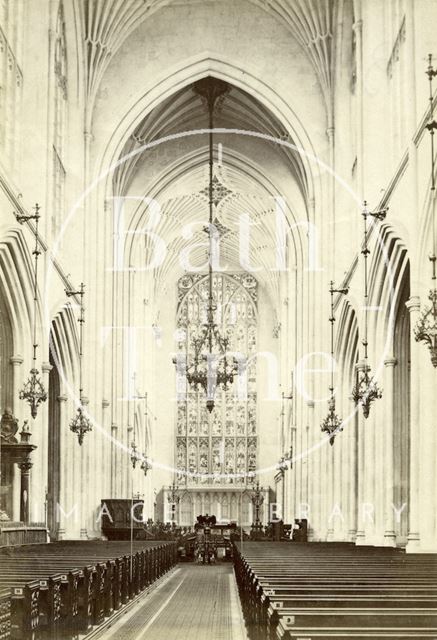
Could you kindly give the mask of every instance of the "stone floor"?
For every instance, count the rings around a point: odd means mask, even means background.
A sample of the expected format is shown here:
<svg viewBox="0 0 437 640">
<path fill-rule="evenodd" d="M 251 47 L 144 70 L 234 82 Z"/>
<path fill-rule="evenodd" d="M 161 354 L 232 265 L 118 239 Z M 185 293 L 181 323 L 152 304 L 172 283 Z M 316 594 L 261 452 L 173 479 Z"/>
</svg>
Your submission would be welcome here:
<svg viewBox="0 0 437 640">
<path fill-rule="evenodd" d="M 109 628 L 105 628 L 92 637 L 101 640 L 204 640 L 247 640 L 232 564 L 207 565 L 187 564 L 180 565 L 151 593 L 142 598 Z"/>
</svg>

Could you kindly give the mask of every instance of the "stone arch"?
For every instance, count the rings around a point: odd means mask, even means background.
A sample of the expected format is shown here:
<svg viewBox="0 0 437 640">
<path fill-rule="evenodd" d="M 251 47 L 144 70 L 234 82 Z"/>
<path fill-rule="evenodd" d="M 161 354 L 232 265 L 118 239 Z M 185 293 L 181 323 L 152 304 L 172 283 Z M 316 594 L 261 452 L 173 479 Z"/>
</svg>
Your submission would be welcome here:
<svg viewBox="0 0 437 640">
<path fill-rule="evenodd" d="M 127 138 L 144 117 L 163 101 L 179 90 L 207 76 L 212 75 L 233 85 L 255 97 L 282 123 L 286 130 L 291 132 L 291 136 L 298 150 L 304 153 L 301 156 L 309 186 L 308 199 L 312 199 L 320 188 L 311 169 L 309 158 L 316 159 L 314 148 L 304 127 L 289 105 L 285 103 L 284 99 L 264 82 L 249 73 L 241 74 L 241 69 L 225 57 L 213 57 L 206 51 L 204 54 L 195 56 L 188 61 L 183 61 L 176 67 L 166 71 L 166 75 L 157 81 L 152 89 L 140 97 L 136 96 L 127 108 L 123 118 L 114 129 L 100 158 L 97 159 L 97 176 L 101 175 L 109 167 L 114 168 Z M 105 191 L 106 195 L 112 194 L 111 180 L 106 179 Z"/>
</svg>

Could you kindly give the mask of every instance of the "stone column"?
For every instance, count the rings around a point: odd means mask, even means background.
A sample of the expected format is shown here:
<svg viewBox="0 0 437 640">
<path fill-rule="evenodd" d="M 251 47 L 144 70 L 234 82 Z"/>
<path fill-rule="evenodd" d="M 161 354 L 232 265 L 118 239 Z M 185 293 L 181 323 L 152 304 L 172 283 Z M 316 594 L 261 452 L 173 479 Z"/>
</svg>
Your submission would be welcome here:
<svg viewBox="0 0 437 640">
<path fill-rule="evenodd" d="M 20 410 L 21 406 L 21 402 L 19 399 L 19 395 L 21 380 L 21 374 L 20 367 L 23 362 L 23 357 L 19 355 L 14 355 L 16 356 L 11 356 L 10 360 L 13 370 L 13 402 L 12 411 L 14 416 L 20 421 L 22 417 Z M 4 410 L 4 406 L 0 409 Z"/>
<path fill-rule="evenodd" d="M 29 525 L 29 480 L 30 470 L 33 464 L 28 460 L 18 463 L 21 473 L 21 481 L 20 504 L 20 519 L 25 525 Z"/>
<path fill-rule="evenodd" d="M 420 298 L 417 296 L 413 296 L 405 303 L 410 313 L 410 343 L 411 355 L 410 392 L 410 474 L 409 483 L 410 495 L 408 536 L 406 550 L 412 552 L 417 551 L 420 546 L 420 506 L 419 502 L 420 498 L 420 395 L 419 391 L 420 379 L 420 356 L 419 349 L 424 347 L 416 342 L 414 336 L 414 328 L 419 317 L 420 307 Z"/>
<path fill-rule="evenodd" d="M 102 426 L 104 433 L 100 434 L 100 439 L 102 443 L 103 464 L 102 473 L 101 492 L 100 499 L 106 498 L 110 489 L 111 467 L 111 443 L 107 435 L 109 428 L 108 422 L 109 418 L 107 409 L 109 408 L 110 404 L 109 400 L 103 397 L 102 402 Z"/>
<path fill-rule="evenodd" d="M 384 408 L 384 449 L 383 458 L 385 481 L 384 504 L 384 546 L 396 547 L 396 539 L 393 504 L 394 502 L 394 368 L 397 363 L 396 358 L 392 357 L 385 360 L 384 393 L 385 397 Z"/>
<path fill-rule="evenodd" d="M 39 453 L 37 450 L 39 469 L 36 466 L 31 476 L 36 475 L 39 479 L 39 486 L 37 490 L 35 485 L 32 499 L 32 510 L 38 504 L 38 512 L 41 514 L 37 521 L 43 521 L 45 514 L 45 498 L 47 490 L 48 466 L 48 438 L 49 402 L 47 398 L 47 401 L 40 405 L 40 426 L 41 430 L 40 439 L 40 446 Z M 49 388 L 49 374 L 53 367 L 49 362 L 42 362 L 41 367 L 42 374 L 41 376 L 43 384 L 48 396 Z M 38 437 L 35 430 L 35 439 Z M 39 493 L 35 493 L 35 488 L 38 492 Z M 38 500 L 35 499 L 38 495 Z M 32 484 L 34 485 L 33 479 Z"/>
<path fill-rule="evenodd" d="M 112 438 L 111 443 L 111 458 L 110 471 L 111 475 L 110 484 L 110 497 L 114 498 L 118 497 L 117 490 L 117 484 L 116 479 L 118 471 L 117 456 L 118 449 L 117 442 L 118 432 L 118 428 L 117 424 L 113 423 L 111 425 L 111 434 Z"/>
<path fill-rule="evenodd" d="M 133 441 L 133 435 L 134 431 L 132 426 L 127 426 L 127 446 L 128 452 L 125 453 L 126 476 L 126 493 L 125 497 L 131 498 L 134 493 L 135 488 L 134 483 L 134 469 L 132 466 L 130 449 Z"/>
<path fill-rule="evenodd" d="M 357 415 L 358 428 L 357 432 L 358 452 L 358 479 L 357 494 L 358 498 L 357 513 L 357 522 L 356 545 L 361 545 L 365 544 L 365 526 L 363 514 L 363 505 L 365 501 L 365 427 L 366 427 L 362 409 L 358 404 Z M 356 370 L 359 376 L 361 376 L 364 370 L 364 362 L 361 361 L 356 364 Z"/>
<path fill-rule="evenodd" d="M 60 466 L 59 489 L 59 497 L 60 505 L 54 505 L 55 512 L 54 517 L 57 526 L 55 535 L 57 540 L 64 540 L 66 533 L 65 512 L 69 506 L 70 502 L 75 502 L 68 500 L 67 491 L 68 489 L 72 490 L 74 485 L 72 475 L 70 477 L 70 471 L 72 467 L 72 461 L 67 454 L 67 446 L 66 437 L 67 421 L 66 419 L 67 395 L 61 395 L 56 398 L 59 403 L 59 427 L 60 449 Z M 69 477 L 72 480 L 69 482 Z"/>
<path fill-rule="evenodd" d="M 86 441 L 80 446 L 81 452 L 81 493 L 80 516 L 80 524 L 81 522 L 80 535 L 80 539 L 88 539 L 88 533 L 86 524 L 89 516 L 88 507 L 89 509 L 89 491 L 88 491 L 90 479 L 89 474 L 89 464 L 90 456 L 89 452 L 86 448 Z M 85 409 L 89 405 L 89 401 L 88 397 L 82 396 L 80 400 L 82 405 Z"/>
<path fill-rule="evenodd" d="M 355 405 L 352 396 L 348 396 L 349 401 L 348 405 L 351 417 L 345 429 L 348 442 L 348 458 L 347 462 L 348 474 L 348 536 L 348 541 L 355 542 L 357 534 L 357 504 L 358 498 L 357 494 L 358 490 L 357 483 L 357 470 L 358 458 L 357 454 L 358 444 L 358 436 L 357 427 L 359 420 Z"/>
<path fill-rule="evenodd" d="M 12 412 L 19 422 L 21 422 L 23 418 L 23 404 L 19 397 L 19 393 L 22 382 L 22 375 L 21 366 L 23 363 L 23 357 L 20 355 L 15 355 L 10 357 L 10 362 L 12 366 L 13 389 L 12 408 Z M 20 502 L 21 500 L 19 471 L 17 466 L 13 464 L 12 471 L 13 477 L 12 500 L 12 508 L 11 519 L 16 521 L 20 519 Z M 2 411 L 6 408 L 5 407 L 1 407 Z"/>
</svg>

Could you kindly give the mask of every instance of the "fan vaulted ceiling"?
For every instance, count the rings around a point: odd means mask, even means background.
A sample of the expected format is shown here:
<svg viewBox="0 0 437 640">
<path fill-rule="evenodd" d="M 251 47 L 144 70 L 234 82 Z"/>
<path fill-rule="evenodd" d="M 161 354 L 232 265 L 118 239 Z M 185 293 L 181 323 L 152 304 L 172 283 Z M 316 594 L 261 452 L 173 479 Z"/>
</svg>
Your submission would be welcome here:
<svg viewBox="0 0 437 640">
<path fill-rule="evenodd" d="M 149 16 L 163 7 L 174 4 L 179 4 L 179 0 L 83 0 L 78 3 L 86 52 L 86 65 L 87 69 L 86 88 L 91 110 L 100 81 L 111 59 L 129 35 Z M 332 36 L 336 4 L 335 0 L 248 0 L 273 15 L 289 29 L 294 39 L 298 42 L 311 60 L 329 108 L 332 79 Z M 190 0 L 191 4 L 204 3 L 211 0 Z"/>
<path fill-rule="evenodd" d="M 215 111 L 214 122 L 215 133 L 214 170 L 217 198 L 215 212 L 217 225 L 221 233 L 220 252 L 222 263 L 241 271 L 241 256 L 240 222 L 242 214 L 249 214 L 252 223 L 250 234 L 250 264 L 260 268 L 260 276 L 273 294 L 278 292 L 278 273 L 275 269 L 276 227 L 276 198 L 283 195 L 288 224 L 295 225 L 298 219 L 306 219 L 307 185 L 305 172 L 300 155 L 291 147 L 292 143 L 275 117 L 254 98 L 240 89 L 231 86 Z M 208 126 L 206 106 L 190 85 L 163 102 L 145 117 L 131 134 L 122 151 L 121 158 L 125 158 L 114 174 L 114 194 L 126 196 L 148 195 L 158 200 L 161 210 L 161 219 L 158 233 L 165 239 L 168 250 L 167 260 L 155 272 L 155 291 L 159 291 L 165 281 L 173 281 L 181 272 L 179 258 L 187 240 L 181 230 L 193 223 L 192 251 L 189 259 L 195 267 L 206 263 L 206 238 L 201 225 L 207 222 L 208 149 L 206 133 L 202 133 Z M 144 228 L 149 212 L 145 204 L 136 202 L 131 211 L 130 228 Z M 291 266 L 296 266 L 302 262 L 301 240 L 296 230 L 287 244 Z M 145 247 L 152 252 L 152 246 L 142 246 L 138 236 L 131 236 L 131 264 L 138 264 Z M 174 136 L 182 132 L 191 133 L 182 140 Z M 143 148 L 152 142 L 152 148 Z"/>
</svg>

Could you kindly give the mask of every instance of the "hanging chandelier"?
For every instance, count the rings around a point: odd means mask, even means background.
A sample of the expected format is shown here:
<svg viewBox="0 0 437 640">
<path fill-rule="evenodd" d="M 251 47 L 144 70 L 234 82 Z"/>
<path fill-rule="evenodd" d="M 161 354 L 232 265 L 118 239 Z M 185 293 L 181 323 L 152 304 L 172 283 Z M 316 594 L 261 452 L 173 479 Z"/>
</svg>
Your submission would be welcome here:
<svg viewBox="0 0 437 640">
<path fill-rule="evenodd" d="M 92 430 L 92 426 L 84 408 L 83 383 L 82 363 L 83 357 L 83 326 L 85 321 L 84 314 L 84 305 L 83 301 L 85 290 L 85 286 L 82 282 L 78 291 L 67 290 L 65 292 L 67 297 L 76 296 L 80 296 L 80 312 L 78 321 L 79 323 L 79 405 L 75 416 L 70 422 L 70 430 L 78 436 L 79 445 L 82 445 L 85 434 Z"/>
<path fill-rule="evenodd" d="M 358 373 L 357 381 L 352 391 L 352 397 L 355 403 L 362 406 L 364 418 L 368 418 L 370 411 L 371 404 L 376 400 L 382 398 L 382 392 L 371 374 L 371 369 L 368 363 L 368 263 L 368 258 L 370 251 L 368 248 L 368 232 L 367 221 L 369 216 L 377 220 L 381 221 L 385 219 L 387 213 L 388 207 L 378 210 L 372 212 L 367 209 L 367 202 L 364 200 L 364 207 L 362 212 L 364 223 L 364 239 L 363 248 L 361 252 L 364 257 L 364 336 L 362 343 L 364 350 L 364 356 L 362 366 L 362 371 Z"/>
<path fill-rule="evenodd" d="M 430 133 L 431 145 L 431 190 L 432 224 L 432 253 L 429 258 L 432 265 L 432 288 L 430 289 L 428 297 L 432 304 L 423 310 L 414 330 L 415 337 L 416 341 L 425 343 L 428 347 L 431 355 L 431 362 L 434 367 L 437 367 L 437 314 L 436 257 L 436 236 L 435 213 L 435 169 L 434 146 L 434 130 L 437 129 L 437 123 L 434 119 L 433 114 L 433 92 L 432 83 L 433 77 L 437 75 L 437 71 L 432 67 L 432 55 L 429 53 L 429 63 L 427 72 L 429 83 L 430 119 L 426 127 Z"/>
<path fill-rule="evenodd" d="M 137 468 L 136 467 L 137 461 L 139 460 L 140 456 L 137 450 L 136 444 L 134 439 L 131 444 L 131 453 L 130 457 L 133 469 Z"/>
<path fill-rule="evenodd" d="M 209 120 L 209 184 L 208 188 L 209 210 L 209 222 L 207 230 L 209 239 L 208 294 L 206 314 L 206 322 L 200 326 L 197 333 L 192 339 L 192 353 L 187 353 L 185 358 L 174 359 L 178 369 L 182 371 L 190 387 L 196 390 L 203 390 L 206 396 L 206 406 L 209 412 L 213 411 L 216 388 L 227 389 L 228 385 L 232 384 L 238 373 L 238 360 L 233 356 L 228 354 L 229 338 L 221 335 L 215 316 L 217 309 L 213 296 L 213 273 L 212 264 L 213 242 L 217 240 L 218 232 L 214 223 L 214 187 L 213 164 L 213 118 L 215 105 L 229 90 L 228 84 L 212 77 L 208 77 L 194 84 L 194 90 L 207 104 Z"/>
<path fill-rule="evenodd" d="M 133 397 L 129 399 L 128 408 L 128 427 L 127 425 L 128 433 L 132 428 L 133 434 L 133 438 L 131 443 L 130 458 L 133 470 L 135 468 L 140 456 L 136 445 L 135 418 L 136 409 L 135 404 L 135 400 L 137 396 L 135 389 L 136 373 L 134 372 L 132 376 L 134 393 Z M 132 405 L 132 417 L 130 417 L 131 412 L 130 408 Z M 130 421 L 132 418 L 132 427 Z"/>
<path fill-rule="evenodd" d="M 149 461 L 147 453 L 147 441 L 148 419 L 148 394 L 146 391 L 143 396 L 139 396 L 140 398 L 145 400 L 145 410 L 144 417 L 145 415 L 144 434 L 144 452 L 141 458 L 141 465 L 140 467 L 146 477 L 148 472 L 152 469 L 152 465 Z"/>
<path fill-rule="evenodd" d="M 142 458 L 142 460 L 140 468 L 143 472 L 145 477 L 146 476 L 147 476 L 148 471 L 152 469 L 152 465 L 151 464 L 146 456 L 146 453 L 143 453 Z"/>
<path fill-rule="evenodd" d="M 38 203 L 34 206 L 35 213 L 31 215 L 27 215 L 15 214 L 17 222 L 21 224 L 30 220 L 35 220 L 35 247 L 33 251 L 34 260 L 33 313 L 33 325 L 32 329 L 33 341 L 32 361 L 33 363 L 28 380 L 24 384 L 23 388 L 19 392 L 19 399 L 26 401 L 29 404 L 32 418 L 36 418 L 39 405 L 47 400 L 47 393 L 41 380 L 36 364 L 38 344 L 36 338 L 37 303 L 38 287 L 38 259 L 40 254 L 39 243 L 39 222 L 40 216 Z"/>
<path fill-rule="evenodd" d="M 133 413 L 132 417 L 133 439 L 131 443 L 130 458 L 133 469 L 136 469 L 137 462 L 141 461 L 140 468 L 146 477 L 148 472 L 148 471 L 152 469 L 152 466 L 148 459 L 147 450 L 147 427 L 148 415 L 147 392 L 141 395 L 136 391 L 133 397 Z M 136 412 L 135 401 L 138 400 L 145 400 L 146 405 L 145 412 L 144 443 L 144 452 L 140 453 L 136 443 L 135 418 Z M 135 388 L 136 373 L 133 373 L 134 386 Z"/>
<path fill-rule="evenodd" d="M 334 289 L 334 281 L 330 281 L 330 296 L 331 313 L 329 319 L 331 327 L 330 332 L 331 362 L 331 376 L 329 389 L 330 395 L 328 403 L 328 413 L 321 425 L 321 431 L 328 434 L 331 447 L 334 443 L 335 437 L 342 429 L 342 419 L 337 416 L 336 409 L 336 404 L 334 390 L 334 327 L 336 319 L 334 313 L 334 293 L 346 295 L 350 289 L 346 288 Z"/>
<path fill-rule="evenodd" d="M 281 394 L 281 434 L 282 432 L 281 441 L 281 449 L 284 450 L 285 448 L 285 400 L 291 400 L 291 421 L 293 414 L 293 400 L 294 398 L 292 389 L 287 396 L 283 391 Z M 278 462 L 277 469 L 278 471 L 282 472 L 286 471 L 289 467 L 290 462 L 290 469 L 292 465 L 291 461 L 293 456 L 293 445 L 291 444 L 288 452 L 283 453 Z"/>
</svg>

